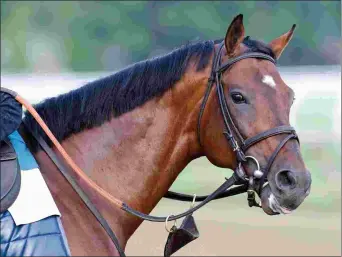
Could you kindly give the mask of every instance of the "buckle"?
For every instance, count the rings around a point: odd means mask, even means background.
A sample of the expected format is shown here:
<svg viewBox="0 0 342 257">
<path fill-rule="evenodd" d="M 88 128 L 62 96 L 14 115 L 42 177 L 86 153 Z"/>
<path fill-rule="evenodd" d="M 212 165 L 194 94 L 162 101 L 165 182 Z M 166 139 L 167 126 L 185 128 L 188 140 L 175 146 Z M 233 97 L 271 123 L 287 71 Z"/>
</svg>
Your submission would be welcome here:
<svg viewBox="0 0 342 257">
<path fill-rule="evenodd" d="M 247 199 L 248 201 L 255 200 L 255 191 L 251 189 L 248 189 L 247 192 Z"/>
<path fill-rule="evenodd" d="M 242 167 L 241 166 L 241 162 L 239 162 L 239 163 L 236 169 L 235 168 L 235 173 L 240 180 L 245 182 L 249 180 L 249 179 L 246 175 Z"/>
<path fill-rule="evenodd" d="M 256 192 L 252 189 L 248 189 L 247 192 L 247 198 L 249 206 L 250 207 L 261 207 L 259 208 L 263 207 L 261 205 L 261 203 L 257 202 L 255 198 L 255 196 Z"/>
</svg>

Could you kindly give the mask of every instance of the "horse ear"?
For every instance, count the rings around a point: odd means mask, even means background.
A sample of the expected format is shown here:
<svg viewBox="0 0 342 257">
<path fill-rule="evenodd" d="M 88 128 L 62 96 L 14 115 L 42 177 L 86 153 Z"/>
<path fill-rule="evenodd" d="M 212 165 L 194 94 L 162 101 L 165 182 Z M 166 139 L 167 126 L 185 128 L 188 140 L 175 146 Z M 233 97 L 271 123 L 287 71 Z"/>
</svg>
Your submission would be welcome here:
<svg viewBox="0 0 342 257">
<path fill-rule="evenodd" d="M 229 56 L 233 55 L 244 38 L 243 16 L 244 15 L 240 14 L 234 18 L 227 31 L 225 38 L 225 45 L 227 52 L 228 56 Z"/>
<path fill-rule="evenodd" d="M 276 59 L 278 59 L 287 45 L 291 39 L 293 35 L 294 31 L 296 27 L 296 24 L 294 24 L 290 30 L 286 33 L 275 39 L 270 42 L 269 45 L 275 55 Z"/>
</svg>

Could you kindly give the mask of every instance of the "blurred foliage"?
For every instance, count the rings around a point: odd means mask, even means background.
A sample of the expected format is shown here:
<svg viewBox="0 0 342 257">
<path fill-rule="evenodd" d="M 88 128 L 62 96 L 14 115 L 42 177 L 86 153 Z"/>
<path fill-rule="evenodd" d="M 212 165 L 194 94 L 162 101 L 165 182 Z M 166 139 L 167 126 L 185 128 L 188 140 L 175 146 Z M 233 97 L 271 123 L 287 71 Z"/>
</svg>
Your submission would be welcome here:
<svg viewBox="0 0 342 257">
<path fill-rule="evenodd" d="M 319 65 L 340 63 L 341 1 L 214 1 L 112 1 L 16 1 L 1 1 L 1 69 L 10 72 L 46 70 L 50 72 L 63 70 L 82 71 L 108 71 L 121 68 L 131 63 L 170 51 L 174 48 L 191 41 L 223 38 L 228 26 L 235 15 L 243 13 L 246 34 L 267 42 L 289 30 L 294 23 L 298 25 L 294 37 L 280 60 L 280 65 Z"/>
</svg>

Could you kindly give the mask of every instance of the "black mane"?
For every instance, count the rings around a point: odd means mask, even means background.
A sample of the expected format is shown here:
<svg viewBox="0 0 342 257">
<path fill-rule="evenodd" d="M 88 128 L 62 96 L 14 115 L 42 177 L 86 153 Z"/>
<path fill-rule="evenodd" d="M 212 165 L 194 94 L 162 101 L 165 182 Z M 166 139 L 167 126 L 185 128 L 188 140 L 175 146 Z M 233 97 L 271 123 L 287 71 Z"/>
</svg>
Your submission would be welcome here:
<svg viewBox="0 0 342 257">
<path fill-rule="evenodd" d="M 188 44 L 177 49 L 166 55 L 136 63 L 116 73 L 89 83 L 79 88 L 58 96 L 47 99 L 40 103 L 34 106 L 36 110 L 56 137 L 58 141 L 62 141 L 69 136 L 85 129 L 89 129 L 100 125 L 114 117 L 119 116 L 143 104 L 154 97 L 160 96 L 174 85 L 183 75 L 190 60 L 194 58 L 197 60 L 197 70 L 202 70 L 207 66 L 211 54 L 218 40 L 213 41 L 206 41 Z M 245 37 L 243 43 L 249 47 L 251 51 L 255 51 L 267 54 L 274 57 L 272 50 L 264 43 Z M 51 145 L 50 141 L 31 115 L 26 111 L 24 120 L 26 125 L 35 133 L 40 135 Z M 38 144 L 34 141 L 30 140 L 29 144 L 31 145 L 33 151 L 38 151 Z"/>
<path fill-rule="evenodd" d="M 143 104 L 153 98 L 161 95 L 179 81 L 184 73 L 189 62 L 193 58 L 197 59 L 197 69 L 201 70 L 206 67 L 209 61 L 214 45 L 212 41 L 204 41 L 185 45 L 177 49 L 166 55 L 136 63 L 116 73 L 89 83 L 79 88 L 58 96 L 47 99 L 40 103 L 34 106 L 36 110 L 50 129 L 56 138 L 60 141 L 75 133 L 98 126 L 109 120 L 113 117 L 119 116 Z M 50 141 L 31 115 L 26 111 L 25 124 L 36 134 L 42 135 L 45 140 L 50 143 Z M 35 152 L 38 148 L 36 142 L 29 142 Z"/>
</svg>

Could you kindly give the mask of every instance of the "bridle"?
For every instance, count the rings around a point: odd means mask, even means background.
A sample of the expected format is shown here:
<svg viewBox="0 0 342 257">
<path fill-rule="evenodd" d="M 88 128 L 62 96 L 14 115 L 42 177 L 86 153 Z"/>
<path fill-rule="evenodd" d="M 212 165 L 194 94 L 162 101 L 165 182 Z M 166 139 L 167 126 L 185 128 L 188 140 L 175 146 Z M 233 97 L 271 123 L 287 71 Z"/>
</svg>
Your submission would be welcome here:
<svg viewBox="0 0 342 257">
<path fill-rule="evenodd" d="M 222 73 L 235 63 L 243 59 L 252 58 L 261 58 L 276 63 L 271 56 L 261 53 L 254 52 L 242 54 L 243 55 L 230 59 L 221 65 L 221 52 L 225 43 L 222 42 L 219 46 L 219 51 L 214 53 L 213 65 L 211 75 L 208 81 L 208 86 L 200 110 L 197 129 L 199 141 L 201 145 L 200 129 L 200 125 L 204 110 L 212 88 L 214 83 L 216 83 L 217 93 L 225 127 L 224 134 L 230 146 L 236 154 L 236 158 L 238 164 L 233 175 L 224 182 L 219 188 L 209 195 L 201 196 L 197 196 L 195 200 L 192 195 L 177 193 L 169 191 L 164 197 L 181 201 L 196 201 L 201 203 L 178 215 L 170 215 L 166 217 L 159 217 L 144 214 L 131 208 L 123 202 L 112 196 L 92 181 L 85 174 L 68 155 L 41 118 L 32 105 L 14 91 L 1 87 L 1 90 L 12 95 L 16 100 L 22 104 L 38 123 L 63 157 L 64 163 L 59 159 L 56 154 L 48 145 L 42 137 L 30 129 L 27 123 L 23 120 L 24 126 L 32 135 L 55 164 L 64 176 L 105 230 L 118 250 L 120 256 L 126 256 L 119 243 L 117 238 L 107 222 L 83 190 L 69 173 L 65 164 L 68 164 L 88 186 L 114 205 L 127 212 L 142 219 L 157 222 L 162 222 L 176 220 L 191 214 L 211 201 L 247 192 L 247 197 L 250 207 L 255 206 L 262 207 L 255 201 L 255 192 L 260 192 L 260 188 L 267 179 L 267 175 L 271 167 L 273 162 L 281 149 L 290 139 L 298 139 L 297 135 L 293 127 L 287 126 L 281 126 L 268 130 L 248 139 L 244 140 L 232 119 L 227 105 L 221 80 Z M 245 155 L 246 151 L 253 145 L 265 139 L 280 134 L 288 134 L 277 147 L 269 159 L 265 169 L 261 171 L 257 159 L 252 156 Z M 248 177 L 240 166 L 249 159 L 255 161 L 258 167 L 252 176 Z M 235 137 L 238 137 L 240 145 Z M 257 179 L 260 183 L 254 183 Z M 257 188 L 257 184 L 261 185 Z"/>
<path fill-rule="evenodd" d="M 234 64 L 241 60 L 249 58 L 256 58 L 266 60 L 276 64 L 276 60 L 269 55 L 257 52 L 249 52 L 228 60 L 225 63 L 221 64 L 221 55 L 224 45 L 224 40 L 218 46 L 218 52 L 214 51 L 214 56 L 212 66 L 211 76 L 208 80 L 208 86 L 200 108 L 197 129 L 198 140 L 201 146 L 201 121 L 213 84 L 216 83 L 217 94 L 225 128 L 223 133 L 233 151 L 235 152 L 238 165 L 235 171 L 238 176 L 242 179 L 248 181 L 249 186 L 247 191 L 249 204 L 251 206 L 258 206 L 255 201 L 255 192 L 260 193 L 262 187 L 267 180 L 267 176 L 275 159 L 282 148 L 290 139 L 296 139 L 299 143 L 299 139 L 293 127 L 285 125 L 272 128 L 247 139 L 244 139 L 237 127 L 232 119 L 224 92 L 222 80 L 222 74 Z M 261 170 L 258 160 L 254 157 L 245 154 L 250 147 L 263 140 L 279 134 L 289 134 L 279 144 L 269 159 L 265 169 Z M 248 158 L 252 160 L 257 164 L 257 170 L 255 170 L 253 176 L 248 177 L 244 172 L 242 168 L 242 164 L 247 162 Z M 259 183 L 255 183 L 255 180 L 259 180 Z"/>
</svg>

